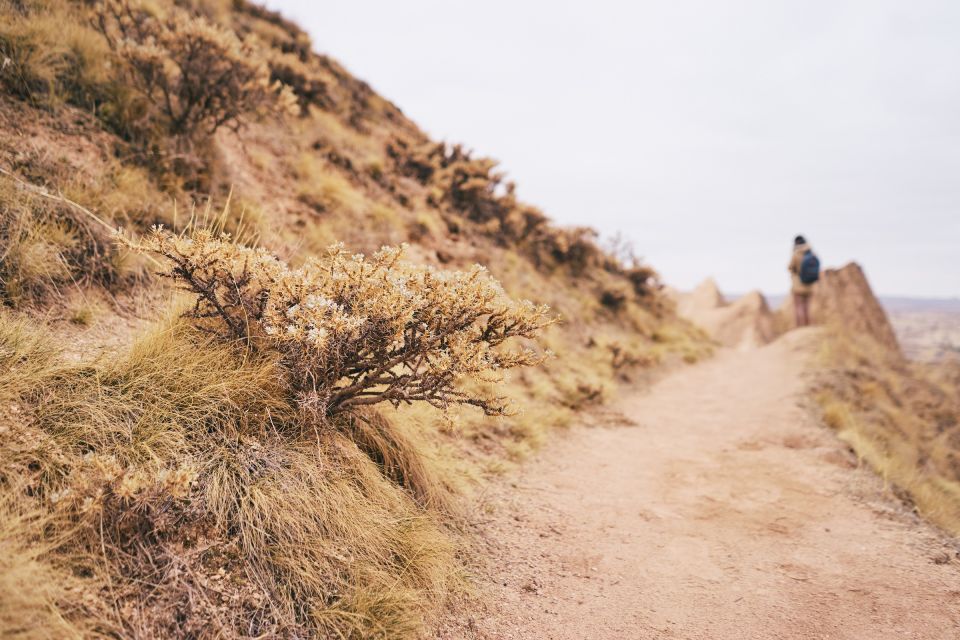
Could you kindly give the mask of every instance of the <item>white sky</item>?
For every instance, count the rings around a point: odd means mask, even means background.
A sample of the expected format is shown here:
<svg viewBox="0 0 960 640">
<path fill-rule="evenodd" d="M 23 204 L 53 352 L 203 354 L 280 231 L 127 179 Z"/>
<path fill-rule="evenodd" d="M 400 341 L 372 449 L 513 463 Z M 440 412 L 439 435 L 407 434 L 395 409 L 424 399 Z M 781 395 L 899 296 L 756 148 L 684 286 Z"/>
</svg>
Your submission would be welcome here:
<svg viewBox="0 0 960 640">
<path fill-rule="evenodd" d="M 330 54 L 396 104 L 433 137 L 461 143 L 498 159 L 518 186 L 519 195 L 561 223 L 594 226 L 607 236 L 621 231 L 669 283 L 688 289 L 712 274 L 726 291 L 784 291 L 788 286 L 785 268 L 794 234 L 805 233 L 827 266 L 859 260 L 879 293 L 932 296 L 960 296 L 960 3 L 955 0 L 594 0 L 587 2 L 532 0 L 355 0 L 323 3 L 268 0 L 267 5 L 298 21 L 312 36 L 316 50 Z"/>
</svg>

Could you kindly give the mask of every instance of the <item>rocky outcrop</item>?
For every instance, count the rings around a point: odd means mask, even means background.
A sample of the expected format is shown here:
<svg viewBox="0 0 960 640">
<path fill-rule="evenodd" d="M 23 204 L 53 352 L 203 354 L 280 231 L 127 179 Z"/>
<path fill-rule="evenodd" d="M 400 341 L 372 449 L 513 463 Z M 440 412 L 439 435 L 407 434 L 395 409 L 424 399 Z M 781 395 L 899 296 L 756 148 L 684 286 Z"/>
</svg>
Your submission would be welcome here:
<svg viewBox="0 0 960 640">
<path fill-rule="evenodd" d="M 675 300 L 678 313 L 701 327 L 716 341 L 726 346 L 737 347 L 750 347 L 766 344 L 794 326 L 794 310 L 791 296 L 775 313 L 771 311 L 763 295 L 757 290 L 727 303 L 714 280 L 708 279 L 690 293 L 672 291 L 668 294 Z M 861 267 L 854 262 L 837 269 L 828 269 L 822 272 L 820 281 L 814 286 L 811 310 L 813 324 L 836 326 L 858 335 L 868 335 L 888 349 L 900 355 L 900 350 L 894 330 L 885 311 L 874 294 Z"/>
<path fill-rule="evenodd" d="M 828 269 L 822 272 L 820 280 L 814 287 L 811 309 L 812 321 L 817 324 L 835 325 L 857 335 L 868 335 L 885 347 L 899 354 L 900 348 L 893 328 L 885 311 L 873 292 L 862 268 L 856 263 L 850 263 L 838 269 Z M 792 323 L 794 313 L 792 300 L 788 299 L 780 312 L 785 323 Z"/>
<path fill-rule="evenodd" d="M 760 346 L 773 340 L 777 335 L 774 318 L 765 298 L 759 291 L 753 291 L 729 303 L 726 302 L 717 285 L 712 279 L 707 279 L 691 293 L 673 293 L 678 313 L 701 327 L 716 341 L 726 346 L 741 348 Z"/>
<path fill-rule="evenodd" d="M 718 340 L 725 343 L 737 340 L 739 344 L 747 344 L 754 346 L 766 344 L 774 340 L 778 335 L 775 325 L 774 316 L 770 309 L 766 299 L 760 291 L 753 291 L 739 298 L 721 311 L 725 311 L 722 324 L 718 331 Z"/>
<path fill-rule="evenodd" d="M 726 302 L 716 282 L 711 278 L 707 278 L 691 292 L 687 293 L 674 292 L 673 295 L 677 302 L 677 309 L 680 314 L 689 317 L 707 310 L 711 310 L 724 306 Z"/>
</svg>

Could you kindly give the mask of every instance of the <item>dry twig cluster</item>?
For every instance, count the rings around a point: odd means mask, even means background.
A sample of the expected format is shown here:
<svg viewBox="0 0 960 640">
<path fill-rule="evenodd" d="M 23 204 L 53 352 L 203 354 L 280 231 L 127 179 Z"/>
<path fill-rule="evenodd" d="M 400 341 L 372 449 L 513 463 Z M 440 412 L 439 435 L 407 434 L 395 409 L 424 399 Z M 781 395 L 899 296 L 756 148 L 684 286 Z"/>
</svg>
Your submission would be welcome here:
<svg viewBox="0 0 960 640">
<path fill-rule="evenodd" d="M 190 315 L 206 330 L 277 352 L 299 406 L 318 416 L 331 416 L 356 407 L 388 402 L 394 405 L 423 401 L 443 409 L 452 404 L 474 405 L 493 416 L 508 411 L 501 398 L 465 391 L 459 383 L 468 376 L 497 382 L 508 369 L 538 364 L 545 357 L 527 345 L 511 349 L 502 346 L 513 338 L 532 339 L 553 320 L 544 306 L 510 300 L 501 287 L 479 265 L 466 272 L 448 272 L 403 261 L 401 248 L 384 248 L 370 257 L 348 253 L 340 244 L 330 248 L 325 256 L 309 258 L 301 268 L 292 269 L 265 250 L 245 247 L 207 231 L 175 236 L 157 227 L 137 248 L 163 256 L 169 263 L 167 274 L 197 296 Z"/>
<path fill-rule="evenodd" d="M 194 136 L 209 136 L 222 126 L 240 127 L 243 117 L 248 113 L 291 110 L 297 99 L 279 82 L 271 82 L 269 69 L 254 43 L 240 40 L 235 33 L 215 25 L 203 18 L 173 8 L 166 17 L 155 16 L 146 9 L 125 0 L 107 0 L 97 5 L 94 24 L 121 60 L 128 85 L 136 89 L 145 101 L 144 117 L 163 123 L 170 134 L 190 139 Z"/>
</svg>

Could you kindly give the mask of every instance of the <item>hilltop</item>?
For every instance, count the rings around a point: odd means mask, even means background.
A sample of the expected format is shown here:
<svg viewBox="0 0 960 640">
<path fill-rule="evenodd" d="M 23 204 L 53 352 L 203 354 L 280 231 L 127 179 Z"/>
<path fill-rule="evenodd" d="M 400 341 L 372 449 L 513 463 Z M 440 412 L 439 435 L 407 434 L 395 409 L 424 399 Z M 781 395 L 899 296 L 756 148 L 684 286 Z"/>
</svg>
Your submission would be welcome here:
<svg viewBox="0 0 960 640">
<path fill-rule="evenodd" d="M 550 432 L 613 396 L 618 385 L 661 365 L 695 362 L 713 349 L 705 335 L 675 313 L 653 270 L 626 251 L 605 252 L 592 230 L 556 227 L 543 212 L 519 200 L 493 160 L 427 137 L 402 111 L 315 47 L 305 32 L 282 16 L 241 0 L 170 2 L 33 0 L 0 3 L 0 403 L 0 463 L 0 635 L 7 637 L 412 637 L 422 632 L 452 594 L 463 593 L 471 543 L 462 525 L 474 507 L 474 489 L 540 444 Z"/>
</svg>

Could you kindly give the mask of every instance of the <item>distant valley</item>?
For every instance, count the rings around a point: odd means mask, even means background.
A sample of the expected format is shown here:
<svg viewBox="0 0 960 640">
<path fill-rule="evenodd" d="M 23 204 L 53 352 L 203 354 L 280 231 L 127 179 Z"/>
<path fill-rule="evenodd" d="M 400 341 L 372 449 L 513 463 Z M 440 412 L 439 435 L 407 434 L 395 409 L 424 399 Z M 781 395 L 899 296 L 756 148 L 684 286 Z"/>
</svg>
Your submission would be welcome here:
<svg viewBox="0 0 960 640">
<path fill-rule="evenodd" d="M 881 302 L 887 311 L 905 355 L 914 360 L 931 361 L 960 356 L 960 299 L 934 299 L 899 297 L 881 297 Z"/>
</svg>

